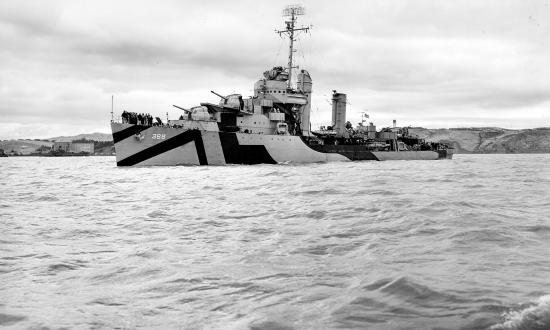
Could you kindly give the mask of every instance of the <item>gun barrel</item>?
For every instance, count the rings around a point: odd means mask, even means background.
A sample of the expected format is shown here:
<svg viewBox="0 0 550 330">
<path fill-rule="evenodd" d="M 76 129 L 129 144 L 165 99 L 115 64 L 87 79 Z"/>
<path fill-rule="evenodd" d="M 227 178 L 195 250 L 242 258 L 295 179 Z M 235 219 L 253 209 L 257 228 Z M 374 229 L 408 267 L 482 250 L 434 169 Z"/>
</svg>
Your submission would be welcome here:
<svg viewBox="0 0 550 330">
<path fill-rule="evenodd" d="M 211 94 L 212 93 L 221 98 L 225 100 L 227 100 L 227 97 L 221 95 L 211 90 Z"/>
<path fill-rule="evenodd" d="M 190 112 L 192 111 L 178 106 L 176 105 L 172 105 L 175 107 L 186 112 Z"/>
</svg>

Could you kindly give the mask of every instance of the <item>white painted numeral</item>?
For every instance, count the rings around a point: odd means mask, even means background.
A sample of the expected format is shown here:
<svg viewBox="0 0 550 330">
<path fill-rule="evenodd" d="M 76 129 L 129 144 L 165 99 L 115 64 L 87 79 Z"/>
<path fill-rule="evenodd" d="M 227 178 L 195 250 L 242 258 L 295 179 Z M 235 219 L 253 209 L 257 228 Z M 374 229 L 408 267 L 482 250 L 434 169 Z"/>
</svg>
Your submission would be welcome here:
<svg viewBox="0 0 550 330">
<path fill-rule="evenodd" d="M 152 139 L 156 139 L 160 140 L 161 138 L 163 141 L 166 137 L 166 135 L 164 134 L 152 134 Z"/>
</svg>

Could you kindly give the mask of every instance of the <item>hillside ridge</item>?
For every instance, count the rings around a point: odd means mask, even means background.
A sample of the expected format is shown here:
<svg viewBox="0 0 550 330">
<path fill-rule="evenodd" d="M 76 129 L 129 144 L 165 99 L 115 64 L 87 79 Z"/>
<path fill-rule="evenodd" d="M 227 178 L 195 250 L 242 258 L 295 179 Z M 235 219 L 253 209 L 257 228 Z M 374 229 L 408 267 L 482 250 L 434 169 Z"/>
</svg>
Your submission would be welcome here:
<svg viewBox="0 0 550 330">
<path fill-rule="evenodd" d="M 412 134 L 429 141 L 445 143 L 455 148 L 455 153 L 550 153 L 550 127 L 544 127 L 528 129 L 507 129 L 495 127 L 446 128 L 431 129 L 419 127 L 409 127 L 409 132 Z M 50 147 L 55 142 L 67 142 L 84 139 L 102 142 L 112 142 L 112 135 L 105 133 L 99 133 L 82 134 L 71 136 L 61 136 L 44 139 L 25 139 L 0 141 L 0 148 L 8 152 L 12 150 L 19 152 L 37 149 L 43 146 Z"/>
<path fill-rule="evenodd" d="M 413 134 L 430 141 L 446 143 L 454 147 L 456 153 L 550 153 L 550 127 L 545 127 L 529 129 L 506 129 L 495 127 L 486 127 L 429 129 L 418 127 L 412 127 L 408 130 Z"/>
</svg>

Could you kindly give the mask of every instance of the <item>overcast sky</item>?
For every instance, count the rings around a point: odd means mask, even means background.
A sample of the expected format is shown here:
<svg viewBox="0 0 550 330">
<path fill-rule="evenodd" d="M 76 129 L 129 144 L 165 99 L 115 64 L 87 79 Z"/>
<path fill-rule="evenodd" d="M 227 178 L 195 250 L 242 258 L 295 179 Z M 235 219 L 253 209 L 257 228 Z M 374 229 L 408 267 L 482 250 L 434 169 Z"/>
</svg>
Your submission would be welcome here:
<svg viewBox="0 0 550 330">
<path fill-rule="evenodd" d="M 246 96 L 253 95 L 253 83 L 272 65 L 286 65 L 288 43 L 273 32 L 284 27 L 283 9 L 288 1 L 135 1 L 61 1 L 1 0 L 0 5 L 0 139 L 17 138 L 38 138 L 96 132 L 109 132 L 111 95 L 115 96 L 115 114 L 123 110 L 147 112 L 160 117 L 178 117 L 180 113 L 172 104 L 188 107 L 218 100 L 209 90 L 225 94 L 236 92 Z M 550 126 L 550 0 L 394 1 L 301 1 L 307 13 L 301 17 L 298 24 L 313 25 L 311 34 L 300 35 L 296 57 L 297 63 L 311 73 L 314 91 L 312 114 L 313 127 L 330 123 L 330 96 L 332 88 L 348 94 L 348 118 L 357 123 L 363 110 L 377 126 L 388 126 L 394 118 L 402 126 L 445 127 L 493 126 L 509 128 L 526 128 Z"/>
</svg>

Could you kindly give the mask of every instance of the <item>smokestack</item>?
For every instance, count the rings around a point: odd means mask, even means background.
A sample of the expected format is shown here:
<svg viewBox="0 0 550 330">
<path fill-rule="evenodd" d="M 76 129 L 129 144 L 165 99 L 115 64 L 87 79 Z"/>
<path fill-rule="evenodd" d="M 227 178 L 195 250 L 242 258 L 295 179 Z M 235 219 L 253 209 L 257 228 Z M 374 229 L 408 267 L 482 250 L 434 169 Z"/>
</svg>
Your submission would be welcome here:
<svg viewBox="0 0 550 330">
<path fill-rule="evenodd" d="M 307 103 L 302 107 L 301 120 L 301 130 L 303 135 L 308 136 L 310 135 L 310 120 L 311 102 L 312 84 L 312 80 L 309 74 L 306 70 L 301 70 L 297 78 L 297 90 L 305 94 L 307 97 Z"/>
<path fill-rule="evenodd" d="M 393 126 L 395 129 L 396 125 L 396 121 L 394 118 L 393 122 Z"/>
<path fill-rule="evenodd" d="M 344 135 L 345 131 L 346 115 L 346 98 L 347 100 L 346 94 L 341 93 L 337 93 L 336 90 L 333 90 L 332 101 L 332 122 L 333 128 L 337 133 L 337 135 Z"/>
</svg>

